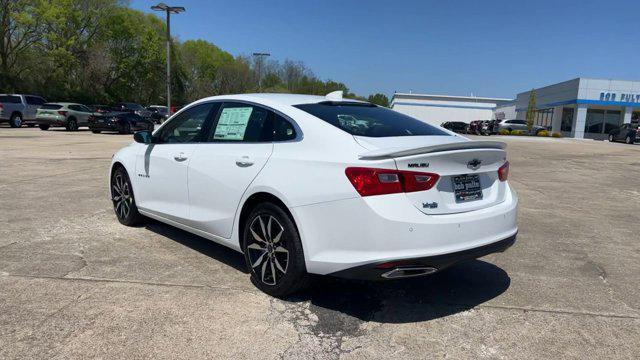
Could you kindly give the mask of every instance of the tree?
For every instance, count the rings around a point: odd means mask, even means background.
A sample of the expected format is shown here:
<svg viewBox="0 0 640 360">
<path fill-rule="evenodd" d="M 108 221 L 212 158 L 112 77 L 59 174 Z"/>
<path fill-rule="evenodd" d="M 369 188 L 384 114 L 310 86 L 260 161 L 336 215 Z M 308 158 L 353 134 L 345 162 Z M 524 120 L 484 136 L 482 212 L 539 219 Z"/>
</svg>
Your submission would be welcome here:
<svg viewBox="0 0 640 360">
<path fill-rule="evenodd" d="M 389 107 L 389 100 L 387 96 L 383 94 L 379 93 L 375 93 L 377 94 L 369 95 L 369 96 L 367 100 L 368 102 L 381 106 L 385 107 Z"/>
<path fill-rule="evenodd" d="M 217 77 L 221 67 L 229 65 L 235 61 L 232 55 L 220 49 L 216 46 L 204 40 L 188 40 L 178 46 L 183 65 L 182 67 L 185 74 L 185 100 L 192 101 L 209 96 L 219 95 L 218 90 L 215 85 Z"/>
<path fill-rule="evenodd" d="M 529 100 L 526 115 L 526 119 L 528 131 L 530 132 L 532 131 L 536 115 L 536 90 L 534 89 L 533 88 L 530 92 Z"/>
</svg>

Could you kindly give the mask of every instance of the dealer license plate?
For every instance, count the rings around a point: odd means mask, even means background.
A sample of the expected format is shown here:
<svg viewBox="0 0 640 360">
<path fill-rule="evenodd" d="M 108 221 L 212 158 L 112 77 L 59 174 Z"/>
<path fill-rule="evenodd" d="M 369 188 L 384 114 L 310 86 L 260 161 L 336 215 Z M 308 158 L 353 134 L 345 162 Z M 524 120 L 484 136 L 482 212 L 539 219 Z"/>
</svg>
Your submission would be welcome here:
<svg viewBox="0 0 640 360">
<path fill-rule="evenodd" d="M 473 201 L 482 199 L 482 189 L 480 183 L 479 175 L 460 175 L 458 176 L 453 176 L 452 179 L 455 196 L 455 199 L 457 203 Z"/>
</svg>

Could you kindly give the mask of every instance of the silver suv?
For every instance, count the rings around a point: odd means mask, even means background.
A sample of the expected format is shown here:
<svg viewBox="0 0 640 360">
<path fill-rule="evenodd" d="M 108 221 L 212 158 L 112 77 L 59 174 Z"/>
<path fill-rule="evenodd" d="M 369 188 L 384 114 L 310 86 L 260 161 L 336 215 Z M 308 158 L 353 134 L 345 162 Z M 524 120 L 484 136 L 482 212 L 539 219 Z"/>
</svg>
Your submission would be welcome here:
<svg viewBox="0 0 640 360">
<path fill-rule="evenodd" d="M 94 113 L 88 108 L 81 104 L 73 103 L 59 102 L 57 103 L 47 103 L 41 106 L 37 111 L 37 123 L 41 130 L 47 130 L 51 127 L 59 126 L 64 127 L 69 131 L 77 131 L 80 126 L 88 126 L 88 119 Z"/>
<path fill-rule="evenodd" d="M 8 122 L 12 128 L 17 128 L 25 124 L 31 127 L 36 126 L 36 113 L 38 108 L 47 102 L 44 98 L 38 96 L 14 94 L 0 94 L 0 123 L 4 122 Z"/>
</svg>

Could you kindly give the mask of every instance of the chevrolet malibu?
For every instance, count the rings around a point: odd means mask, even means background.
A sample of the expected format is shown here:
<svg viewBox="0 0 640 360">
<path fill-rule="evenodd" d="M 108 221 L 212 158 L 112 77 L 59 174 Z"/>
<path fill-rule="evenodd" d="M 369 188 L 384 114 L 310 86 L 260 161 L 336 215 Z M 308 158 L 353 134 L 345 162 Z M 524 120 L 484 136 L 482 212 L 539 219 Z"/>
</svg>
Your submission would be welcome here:
<svg viewBox="0 0 640 360">
<path fill-rule="evenodd" d="M 325 96 L 274 94 L 251 94 L 210 97 L 188 105 L 165 122 L 155 132 L 141 131 L 134 135 L 135 142 L 114 154 L 110 171 L 110 194 L 118 220 L 125 225 L 136 225 L 148 217 L 188 231 L 243 253 L 252 281 L 259 289 L 273 296 L 284 296 L 300 290 L 308 283 L 310 273 L 348 278 L 375 280 L 395 279 L 432 274 L 458 262 L 505 250 L 515 242 L 517 230 L 517 199 L 507 180 L 509 169 L 504 143 L 488 141 L 474 141 L 391 110 L 364 102 L 342 99 L 342 92 Z"/>
</svg>

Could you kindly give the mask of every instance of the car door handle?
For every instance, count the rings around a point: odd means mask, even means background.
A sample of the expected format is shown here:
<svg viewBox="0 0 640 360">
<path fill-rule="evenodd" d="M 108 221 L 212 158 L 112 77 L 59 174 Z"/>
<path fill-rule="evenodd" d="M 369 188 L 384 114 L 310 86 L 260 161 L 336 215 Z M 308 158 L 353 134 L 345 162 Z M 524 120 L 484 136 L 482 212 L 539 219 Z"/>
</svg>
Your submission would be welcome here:
<svg viewBox="0 0 640 360">
<path fill-rule="evenodd" d="M 174 156 L 174 160 L 180 162 L 187 160 L 187 157 L 183 154 L 185 153 L 181 152 L 179 154 Z"/>
<path fill-rule="evenodd" d="M 247 156 L 242 156 L 236 160 L 236 165 L 240 167 L 248 167 L 253 165 L 255 163 Z"/>
</svg>

